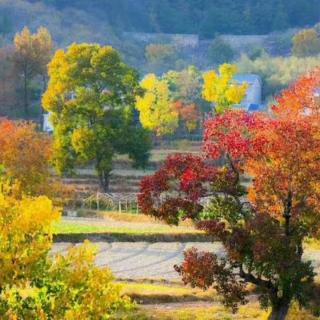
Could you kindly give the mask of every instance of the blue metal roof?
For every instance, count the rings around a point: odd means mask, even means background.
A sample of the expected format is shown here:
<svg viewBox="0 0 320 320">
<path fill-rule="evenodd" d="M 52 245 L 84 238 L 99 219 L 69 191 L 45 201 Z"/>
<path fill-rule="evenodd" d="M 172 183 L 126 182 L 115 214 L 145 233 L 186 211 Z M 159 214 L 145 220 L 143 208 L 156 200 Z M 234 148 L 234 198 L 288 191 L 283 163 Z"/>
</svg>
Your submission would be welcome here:
<svg viewBox="0 0 320 320">
<path fill-rule="evenodd" d="M 250 112 L 254 112 L 262 110 L 263 106 L 264 105 L 258 104 L 250 104 L 247 109 L 249 113 Z"/>
<path fill-rule="evenodd" d="M 253 74 L 238 74 L 234 76 L 234 79 L 239 82 L 246 82 L 251 83 L 255 81 L 257 81 L 261 82 L 261 79 L 259 75 Z"/>
</svg>

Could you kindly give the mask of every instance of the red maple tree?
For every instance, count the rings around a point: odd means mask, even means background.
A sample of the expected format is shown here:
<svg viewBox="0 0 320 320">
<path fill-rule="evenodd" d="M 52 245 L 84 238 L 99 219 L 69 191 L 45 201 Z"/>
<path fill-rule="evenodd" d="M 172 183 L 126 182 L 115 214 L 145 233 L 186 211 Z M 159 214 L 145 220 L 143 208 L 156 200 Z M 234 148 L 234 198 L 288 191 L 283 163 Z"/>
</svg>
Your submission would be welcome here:
<svg viewBox="0 0 320 320">
<path fill-rule="evenodd" d="M 178 224 L 181 219 L 192 218 L 198 227 L 222 242 L 225 248 L 225 257 L 221 260 L 213 253 L 201 252 L 193 248 L 185 252 L 184 262 L 175 268 L 181 275 L 184 282 L 205 289 L 212 286 L 223 295 L 225 305 L 236 311 L 239 305 L 247 302 L 246 283 L 252 283 L 257 286 L 262 307 L 272 307 L 269 319 L 285 319 L 291 302 L 295 300 L 307 307 L 314 278 L 314 272 L 310 262 L 302 259 L 304 238 L 318 236 L 320 228 L 320 120 L 317 110 L 317 103 L 311 95 L 317 88 L 319 69 L 301 79 L 278 98 L 272 115 L 239 111 L 230 111 L 207 120 L 205 126 L 203 156 L 177 155 L 169 157 L 162 168 L 153 175 L 142 180 L 139 204 L 143 212 L 162 219 L 171 224 Z M 303 112 L 310 106 L 314 112 Z M 204 202 L 209 199 L 209 205 L 204 206 Z"/>
</svg>

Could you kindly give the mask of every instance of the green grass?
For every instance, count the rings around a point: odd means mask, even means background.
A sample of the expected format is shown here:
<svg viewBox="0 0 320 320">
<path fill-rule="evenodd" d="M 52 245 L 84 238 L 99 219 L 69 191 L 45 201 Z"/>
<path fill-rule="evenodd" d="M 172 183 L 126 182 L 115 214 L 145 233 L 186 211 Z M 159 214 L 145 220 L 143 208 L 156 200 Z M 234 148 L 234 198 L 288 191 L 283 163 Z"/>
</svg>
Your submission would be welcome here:
<svg viewBox="0 0 320 320">
<path fill-rule="evenodd" d="M 53 224 L 53 230 L 54 234 L 64 234 L 87 233 L 114 233 L 141 234 L 141 235 L 152 234 L 202 234 L 202 232 L 189 228 L 184 228 L 172 227 L 164 225 L 156 225 L 152 226 L 148 225 L 146 228 L 140 227 L 116 227 L 104 225 L 100 225 L 88 224 L 66 221 L 62 220 Z"/>
<path fill-rule="evenodd" d="M 93 241 L 99 240 L 108 241 L 129 241 L 138 242 L 136 241 L 155 242 L 206 242 L 211 240 L 204 232 L 188 227 L 171 227 L 167 225 L 147 223 L 136 223 L 124 222 L 122 226 L 118 226 L 119 222 L 111 222 L 109 226 L 107 223 L 103 224 L 85 221 L 78 222 L 74 221 L 62 220 L 53 224 L 54 242 L 80 242 L 86 239 Z"/>
</svg>

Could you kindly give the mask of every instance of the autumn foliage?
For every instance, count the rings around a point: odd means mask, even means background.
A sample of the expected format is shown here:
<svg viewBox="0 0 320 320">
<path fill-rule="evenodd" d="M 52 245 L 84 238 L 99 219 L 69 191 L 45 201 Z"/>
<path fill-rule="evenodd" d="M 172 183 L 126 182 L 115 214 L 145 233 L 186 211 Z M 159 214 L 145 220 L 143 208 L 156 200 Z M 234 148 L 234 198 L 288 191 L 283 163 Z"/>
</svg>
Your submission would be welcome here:
<svg viewBox="0 0 320 320">
<path fill-rule="evenodd" d="M 320 66 L 311 72 L 301 77 L 287 89 L 282 91 L 280 95 L 276 99 L 276 104 L 272 108 L 273 112 L 278 116 L 288 117 L 297 116 L 319 114 L 320 106 L 319 94 L 320 82 Z"/>
<path fill-rule="evenodd" d="M 310 261 L 302 261 L 303 241 L 306 237 L 318 237 L 320 228 L 320 165 L 318 157 L 320 150 L 320 120 L 318 114 L 319 106 L 314 98 L 314 94 L 318 87 L 319 69 L 314 72 L 301 78 L 278 98 L 272 115 L 229 110 L 205 121 L 203 156 L 177 155 L 169 157 L 162 168 L 152 176 L 146 178 L 142 181 L 139 202 L 143 212 L 175 224 L 186 218 L 192 218 L 200 229 L 217 238 L 224 244 L 226 255 L 221 261 L 214 253 L 200 252 L 194 249 L 187 251 L 182 265 L 176 267 L 184 282 L 204 288 L 212 286 L 223 295 L 225 304 L 236 311 L 238 305 L 246 302 L 246 283 L 253 283 L 258 287 L 260 300 L 262 307 L 272 306 L 271 319 L 284 319 L 292 300 L 296 300 L 302 305 L 307 305 L 314 274 Z M 312 108 L 312 112 L 305 112 L 308 108 Z"/>
<path fill-rule="evenodd" d="M 178 113 L 172 105 L 170 99 L 170 92 L 168 82 L 164 79 L 158 79 L 155 74 L 149 74 L 141 81 L 141 86 L 145 91 L 143 96 L 136 96 L 136 107 L 140 114 L 140 123 L 146 128 L 155 132 L 157 136 L 173 133 L 178 126 Z"/>
<path fill-rule="evenodd" d="M 45 134 L 37 132 L 35 124 L 23 121 L 18 122 L 2 119 L 0 122 L 0 163 L 3 167 L 6 177 L 14 180 L 18 180 L 25 194 L 45 194 L 46 189 L 49 182 L 49 163 L 52 151 L 51 146 L 51 139 Z"/>
<path fill-rule="evenodd" d="M 198 125 L 199 119 L 199 107 L 194 103 L 184 103 L 183 101 L 179 100 L 173 103 L 173 109 L 177 111 L 179 117 L 184 124 L 188 131 L 190 132 L 196 129 Z"/>
<path fill-rule="evenodd" d="M 121 287 L 113 282 L 113 276 L 109 268 L 99 268 L 95 266 L 96 248 L 88 243 L 84 243 L 81 247 L 71 248 L 65 254 L 49 255 L 52 248 L 53 230 L 53 223 L 60 218 L 60 211 L 58 198 L 65 198 L 67 189 L 56 179 L 50 176 L 51 140 L 48 136 L 37 131 L 34 124 L 26 122 L 15 122 L 3 119 L 0 123 L 0 162 L 1 166 L 0 181 L 0 318 L 9 320 L 18 319 L 67 319 L 71 320 L 83 317 L 90 319 L 105 318 L 121 309 L 131 308 L 132 304 L 127 298 L 121 296 Z M 49 200 L 48 195 L 54 200 Z"/>
<path fill-rule="evenodd" d="M 81 318 L 96 320 L 109 317 L 120 309 L 125 310 L 133 306 L 127 297 L 121 297 L 121 287 L 113 282 L 113 275 L 108 268 L 99 268 L 95 266 L 96 248 L 87 242 L 80 246 L 68 249 L 66 253 L 53 256 L 49 255 L 52 245 L 52 223 L 60 218 L 60 214 L 47 197 L 24 197 L 18 200 L 15 196 L 15 185 L 1 184 L 0 189 L 0 282 L 0 317 L 7 320 L 20 319 L 50 319 L 55 320 L 66 319 L 73 320 Z"/>
<path fill-rule="evenodd" d="M 231 64 L 223 64 L 219 67 L 219 71 L 210 70 L 203 75 L 204 84 L 202 93 L 204 100 L 214 103 L 214 109 L 216 113 L 221 113 L 228 109 L 236 104 L 240 104 L 246 93 L 248 86 L 247 82 L 240 84 L 233 80 L 234 75 L 236 74 L 237 70 L 236 66 Z"/>
</svg>

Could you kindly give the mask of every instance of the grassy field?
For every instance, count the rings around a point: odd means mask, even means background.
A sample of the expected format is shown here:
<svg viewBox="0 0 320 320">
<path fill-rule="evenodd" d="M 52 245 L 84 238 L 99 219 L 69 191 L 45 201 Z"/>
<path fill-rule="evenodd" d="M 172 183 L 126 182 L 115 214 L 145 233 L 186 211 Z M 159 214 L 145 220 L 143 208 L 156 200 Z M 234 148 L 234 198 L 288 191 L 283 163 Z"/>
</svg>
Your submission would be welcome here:
<svg viewBox="0 0 320 320">
<path fill-rule="evenodd" d="M 86 215 L 82 212 L 84 219 L 80 218 L 72 219 L 62 219 L 54 224 L 54 234 L 79 233 L 117 233 L 140 234 L 203 234 L 203 232 L 195 229 L 191 221 L 187 221 L 178 226 L 170 226 L 152 217 L 143 214 L 139 214 L 99 211 L 101 212 L 87 210 Z M 93 217 L 98 217 L 102 219 L 90 219 L 90 215 Z"/>
<path fill-rule="evenodd" d="M 137 312 L 136 315 L 132 315 L 128 320 L 174 320 L 245 320 L 267 320 L 269 315 L 269 311 L 261 310 L 258 303 L 249 303 L 248 305 L 240 307 L 238 313 L 233 314 L 222 306 L 202 307 L 184 307 L 180 309 L 170 310 L 157 310 L 147 309 L 143 312 Z M 307 311 L 301 310 L 296 306 L 291 308 L 286 320 L 319 320 L 319 318 L 314 316 Z"/>
<path fill-rule="evenodd" d="M 252 319 L 266 319 L 268 313 L 261 310 L 257 303 L 251 303 L 247 306 L 241 307 L 238 313 L 234 315 L 221 304 L 221 299 L 214 290 L 205 291 L 184 286 L 178 283 L 151 283 L 129 282 L 122 282 L 123 288 L 123 294 L 126 294 L 138 303 L 138 310 L 126 317 L 121 317 L 121 319 L 144 320 L 152 319 L 159 320 L 203 320 Z"/>
<path fill-rule="evenodd" d="M 200 289 L 183 286 L 179 283 L 162 284 L 158 283 L 132 282 L 123 282 L 123 294 L 126 294 L 138 303 L 142 304 L 177 303 L 187 302 L 194 301 L 205 301 L 216 302 L 221 300 L 214 290 L 210 290 L 204 291 Z"/>
<path fill-rule="evenodd" d="M 229 310 L 225 309 L 222 305 L 209 307 L 184 307 L 173 310 L 162 310 L 158 309 L 154 310 L 146 308 L 145 313 L 141 312 L 141 319 L 168 320 L 228 320 L 235 319 L 240 320 L 244 319 L 253 320 L 253 319 L 260 320 L 267 320 L 268 312 L 260 310 L 258 304 L 250 304 L 244 307 L 240 307 L 240 308 L 237 314 L 232 314 Z M 138 320 L 139 318 L 139 312 L 138 315 Z"/>
<path fill-rule="evenodd" d="M 221 299 L 214 290 L 205 291 L 184 286 L 178 283 L 150 283 L 128 282 L 122 282 L 123 288 L 123 293 L 129 296 L 139 304 L 138 310 L 131 315 L 124 319 L 148 320 L 146 319 L 163 320 L 226 320 L 232 319 L 236 320 L 245 319 L 267 320 L 270 311 L 261 310 L 258 302 L 252 301 L 244 306 L 240 306 L 239 311 L 235 315 L 221 304 Z M 296 304 L 292 304 L 287 320 L 315 320 L 320 318 L 312 315 L 309 311 L 300 309 Z M 254 287 L 250 289 L 254 291 Z"/>
<path fill-rule="evenodd" d="M 94 223 L 86 222 L 88 223 L 72 221 L 62 220 L 53 224 L 54 234 L 81 233 L 117 233 L 140 234 L 203 234 L 203 232 L 187 227 L 173 227 L 165 225 L 157 224 L 144 226 L 122 226 L 124 227 L 118 226 L 99 225 Z"/>
<path fill-rule="evenodd" d="M 97 237 L 103 238 L 103 240 L 118 241 L 131 241 L 160 242 L 167 242 L 178 241 L 183 242 L 210 241 L 210 239 L 204 232 L 197 230 L 188 223 L 182 226 L 170 226 L 156 221 L 149 216 L 125 213 L 102 213 L 106 219 L 97 219 L 81 218 L 71 219 L 65 218 L 53 224 L 53 232 L 55 236 L 54 240 L 58 242 L 61 241 L 72 242 L 83 241 L 85 238 L 91 240 Z"/>
<path fill-rule="evenodd" d="M 254 301 L 245 306 L 241 306 L 238 313 L 232 314 L 229 310 L 225 309 L 221 303 L 221 298 L 216 294 L 214 290 L 204 291 L 188 287 L 182 286 L 180 282 L 174 283 L 160 283 L 127 281 L 123 283 L 123 294 L 130 296 L 138 305 L 137 310 L 132 312 L 128 315 L 122 315 L 116 319 L 129 320 L 221 320 L 238 320 L 247 319 L 266 320 L 269 312 L 261 310 L 258 303 Z M 124 234 L 134 236 L 147 236 L 151 234 L 156 235 L 203 234 L 194 228 L 190 222 L 185 222 L 185 225 L 178 227 L 171 227 L 156 220 L 146 215 L 114 212 L 99 212 L 98 216 L 106 219 L 84 219 L 79 222 L 72 220 L 62 220 L 54 225 L 54 229 L 55 233 L 65 234 L 94 233 L 110 233 L 116 235 Z M 296 306 L 292 306 L 287 320 L 315 320 L 320 318 L 312 315 L 308 312 L 300 309 Z M 305 248 L 315 250 L 320 250 L 320 241 L 311 239 L 305 242 Z"/>
</svg>

